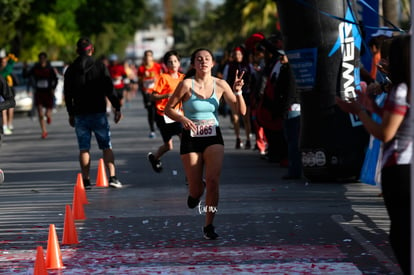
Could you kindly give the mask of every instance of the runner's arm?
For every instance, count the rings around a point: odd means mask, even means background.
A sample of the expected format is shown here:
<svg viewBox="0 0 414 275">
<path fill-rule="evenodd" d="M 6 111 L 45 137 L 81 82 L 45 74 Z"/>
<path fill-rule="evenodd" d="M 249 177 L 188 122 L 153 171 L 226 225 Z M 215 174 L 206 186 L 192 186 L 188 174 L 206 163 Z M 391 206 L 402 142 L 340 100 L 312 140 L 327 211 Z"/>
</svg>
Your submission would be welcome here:
<svg viewBox="0 0 414 275">
<path fill-rule="evenodd" d="M 187 100 L 189 96 L 189 89 L 190 91 L 189 81 L 183 80 L 177 87 L 173 94 L 168 101 L 164 111 L 167 116 L 174 120 L 178 122 L 181 122 L 184 128 L 183 129 L 196 131 L 196 127 L 194 123 L 189 119 L 182 114 L 181 114 L 176 111 L 175 112 L 175 107 L 181 102 L 183 102 Z"/>
</svg>

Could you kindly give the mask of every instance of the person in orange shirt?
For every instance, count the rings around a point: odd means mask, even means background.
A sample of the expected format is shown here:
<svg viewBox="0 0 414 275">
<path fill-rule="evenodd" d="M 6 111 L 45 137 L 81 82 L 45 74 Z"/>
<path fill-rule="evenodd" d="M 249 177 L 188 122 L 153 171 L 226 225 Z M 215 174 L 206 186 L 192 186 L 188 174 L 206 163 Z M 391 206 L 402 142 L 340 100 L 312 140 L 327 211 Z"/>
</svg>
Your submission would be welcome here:
<svg viewBox="0 0 414 275">
<path fill-rule="evenodd" d="M 382 81 L 384 77 L 383 76 L 379 76 L 377 75 L 378 71 L 378 67 L 382 58 L 381 55 L 381 49 L 383 44 L 385 40 L 392 38 L 393 34 L 391 30 L 387 30 L 387 28 L 380 28 L 376 33 L 372 34 L 372 36 L 368 43 L 369 48 L 372 56 L 371 63 L 370 77 L 374 82 L 378 80 Z"/>
<path fill-rule="evenodd" d="M 379 63 L 381 59 L 381 47 L 382 41 L 377 37 L 373 37 L 369 42 L 369 47 L 372 55 L 371 64 L 370 77 L 375 81 L 377 78 L 377 66 Z"/>
<path fill-rule="evenodd" d="M 155 83 L 161 74 L 162 72 L 162 68 L 161 64 L 154 62 L 153 55 L 153 51 L 147 49 L 144 53 L 143 64 L 138 68 L 139 88 L 143 96 L 144 106 L 147 110 L 148 121 L 150 130 L 149 138 L 156 138 L 154 125 L 155 107 L 154 102 L 151 100 L 150 95 L 154 89 Z"/>
<path fill-rule="evenodd" d="M 169 99 L 178 85 L 184 78 L 184 74 L 179 72 L 180 66 L 180 58 L 178 54 L 174 49 L 166 53 L 163 58 L 163 61 L 169 71 L 161 75 L 157 81 L 153 90 L 151 93 L 151 98 L 155 103 L 156 112 L 155 119 L 156 124 L 160 131 L 164 143 L 161 145 L 155 153 L 149 152 L 147 157 L 152 166 L 153 170 L 158 173 L 162 171 L 162 164 L 160 158 L 167 152 L 173 149 L 172 137 L 176 135 L 181 138 L 182 127 L 181 123 L 173 120 L 164 114 L 164 109 L 167 104 Z M 176 108 L 177 112 L 181 112 L 181 105 Z"/>
</svg>

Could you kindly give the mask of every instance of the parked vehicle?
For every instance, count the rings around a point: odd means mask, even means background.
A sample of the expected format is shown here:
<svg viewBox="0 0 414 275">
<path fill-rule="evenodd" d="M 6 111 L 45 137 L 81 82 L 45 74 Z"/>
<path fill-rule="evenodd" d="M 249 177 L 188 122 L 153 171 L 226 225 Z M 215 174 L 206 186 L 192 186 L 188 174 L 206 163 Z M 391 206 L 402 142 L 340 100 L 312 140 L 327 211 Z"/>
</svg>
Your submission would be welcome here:
<svg viewBox="0 0 414 275">
<path fill-rule="evenodd" d="M 30 84 L 28 78 L 23 78 L 22 71 L 23 65 L 20 63 L 15 63 L 13 71 L 13 75 L 16 82 L 14 86 L 15 98 L 16 104 L 15 108 L 15 112 L 31 112 L 33 105 L 33 89 Z"/>
<path fill-rule="evenodd" d="M 33 97 L 34 89 L 30 82 L 30 78 L 24 78 L 22 73 L 23 71 L 23 63 L 17 62 L 19 63 L 14 64 L 13 73 L 17 83 L 14 87 L 15 93 L 15 99 L 16 103 L 15 112 L 31 112 L 33 107 Z M 52 61 L 51 64 L 57 70 L 58 83 L 55 90 L 55 103 L 57 107 L 64 106 L 64 94 L 63 96 L 64 78 L 63 74 L 64 68 L 64 61 Z M 33 64 L 28 65 L 32 66 Z"/>
</svg>

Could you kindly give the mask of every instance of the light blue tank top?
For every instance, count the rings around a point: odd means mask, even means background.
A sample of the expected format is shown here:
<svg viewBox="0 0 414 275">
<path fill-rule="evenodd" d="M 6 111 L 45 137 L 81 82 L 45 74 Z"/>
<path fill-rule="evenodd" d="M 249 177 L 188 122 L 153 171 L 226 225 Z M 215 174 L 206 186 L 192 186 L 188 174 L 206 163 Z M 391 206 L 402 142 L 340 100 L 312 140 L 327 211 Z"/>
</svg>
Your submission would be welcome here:
<svg viewBox="0 0 414 275">
<path fill-rule="evenodd" d="M 216 83 L 214 78 L 213 81 L 213 90 L 212 94 L 209 98 L 203 99 L 198 97 L 194 91 L 194 77 L 192 79 L 191 97 L 187 101 L 183 102 L 183 107 L 184 115 L 191 120 L 207 120 L 214 119 L 217 127 L 219 124 L 218 115 L 219 101 L 217 98 L 215 90 L 216 88 Z"/>
</svg>

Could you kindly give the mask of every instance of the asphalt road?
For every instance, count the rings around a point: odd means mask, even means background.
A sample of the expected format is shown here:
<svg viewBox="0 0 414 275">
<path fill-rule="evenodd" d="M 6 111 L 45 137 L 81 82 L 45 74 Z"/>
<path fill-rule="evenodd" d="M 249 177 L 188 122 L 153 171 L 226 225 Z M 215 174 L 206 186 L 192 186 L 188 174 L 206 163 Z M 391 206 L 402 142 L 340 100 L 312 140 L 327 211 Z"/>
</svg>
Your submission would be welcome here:
<svg viewBox="0 0 414 275">
<path fill-rule="evenodd" d="M 286 181 L 280 179 L 287 171 L 278 165 L 261 159 L 257 151 L 234 149 L 235 138 L 228 117 L 221 119 L 226 148 L 220 191 L 220 202 L 215 222 L 216 230 L 221 237 L 213 242 L 202 238 L 204 214 L 186 207 L 187 187 L 178 151 L 179 141 L 174 139 L 175 148 L 163 158 L 164 171 L 159 174 L 153 172 L 146 158 L 147 153 L 155 150 L 162 142 L 160 137 L 149 139 L 145 111 L 139 95 L 124 110 L 124 119 L 117 125 L 111 124 L 112 138 L 117 165 L 118 177 L 125 186 L 121 189 L 95 187 L 86 193 L 89 204 L 84 206 L 86 220 L 76 221 L 79 245 L 60 245 L 64 270 L 49 270 L 49 274 L 401 274 L 388 241 L 389 220 L 377 187 L 359 183 L 312 183 L 305 179 Z M 0 187 L 0 274 L 32 274 L 35 263 L 37 246 L 42 246 L 46 254 L 50 224 L 55 224 L 58 239 L 62 238 L 66 205 L 72 205 L 73 189 L 79 172 L 77 143 L 73 129 L 68 125 L 66 111 L 58 108 L 49 127 L 49 138 L 41 140 L 38 123 L 25 116 L 16 116 L 13 135 L 3 137 L 0 166 L 5 171 L 5 181 Z M 101 153 L 93 140 L 91 178 L 95 179 Z"/>
</svg>

